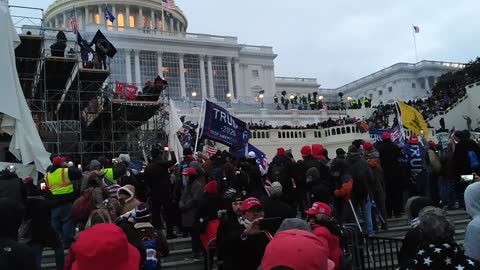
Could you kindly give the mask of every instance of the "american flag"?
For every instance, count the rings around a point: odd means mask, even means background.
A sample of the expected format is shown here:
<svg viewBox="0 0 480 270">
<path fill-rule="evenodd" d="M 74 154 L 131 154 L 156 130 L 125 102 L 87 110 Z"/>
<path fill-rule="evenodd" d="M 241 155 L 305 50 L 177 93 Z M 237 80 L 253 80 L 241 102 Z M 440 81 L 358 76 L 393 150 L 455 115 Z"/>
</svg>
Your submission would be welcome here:
<svg viewBox="0 0 480 270">
<path fill-rule="evenodd" d="M 175 1 L 173 0 L 162 0 L 163 4 L 163 8 L 172 10 L 176 9 Z"/>
<path fill-rule="evenodd" d="M 413 27 L 414 33 L 419 33 L 420 31 L 420 30 L 419 26 L 415 26 L 415 24 Z"/>
<path fill-rule="evenodd" d="M 72 30 L 75 35 L 77 35 L 78 31 L 78 26 L 77 19 L 74 11 L 72 14 L 72 16 L 70 20 L 70 25 Z"/>
<path fill-rule="evenodd" d="M 210 140 L 208 140 L 207 143 L 207 149 L 206 149 L 209 156 L 212 156 L 216 154 L 217 150 L 215 146 L 215 142 L 214 142 Z"/>
</svg>

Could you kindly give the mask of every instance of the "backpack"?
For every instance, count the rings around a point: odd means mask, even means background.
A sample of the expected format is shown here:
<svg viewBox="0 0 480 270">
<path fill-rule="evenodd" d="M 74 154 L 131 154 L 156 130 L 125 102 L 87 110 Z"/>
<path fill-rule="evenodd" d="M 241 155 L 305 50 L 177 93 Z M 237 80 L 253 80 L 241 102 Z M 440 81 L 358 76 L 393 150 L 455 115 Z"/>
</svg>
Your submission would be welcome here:
<svg viewBox="0 0 480 270">
<path fill-rule="evenodd" d="M 90 214 L 94 208 L 93 201 L 93 197 L 94 189 L 92 189 L 84 192 L 79 198 L 74 201 L 72 208 L 72 215 L 73 219 L 77 222 L 85 222 L 87 221 Z"/>
<path fill-rule="evenodd" d="M 146 252 L 146 258 L 143 265 L 143 270 L 156 270 L 158 266 L 161 262 L 160 258 L 168 255 L 169 253 L 168 243 L 166 242 L 165 238 L 160 238 L 157 232 L 153 232 L 150 236 L 144 234 L 142 239 Z"/>
<path fill-rule="evenodd" d="M 287 174 L 284 166 L 276 164 L 272 164 L 274 165 L 271 165 L 271 171 L 270 180 L 272 183 L 275 182 L 279 182 L 283 187 L 287 187 L 287 181 L 289 181 L 288 176 Z"/>
<path fill-rule="evenodd" d="M 430 168 L 433 173 L 437 174 L 441 172 L 442 166 L 439 158 L 436 153 L 432 150 L 428 150 L 427 155 L 428 153 L 428 159 L 430 164 Z"/>
<path fill-rule="evenodd" d="M 478 169 L 480 167 L 480 163 L 476 154 L 473 150 L 469 151 L 468 150 L 468 155 L 470 163 L 470 168 L 473 169 Z"/>
</svg>

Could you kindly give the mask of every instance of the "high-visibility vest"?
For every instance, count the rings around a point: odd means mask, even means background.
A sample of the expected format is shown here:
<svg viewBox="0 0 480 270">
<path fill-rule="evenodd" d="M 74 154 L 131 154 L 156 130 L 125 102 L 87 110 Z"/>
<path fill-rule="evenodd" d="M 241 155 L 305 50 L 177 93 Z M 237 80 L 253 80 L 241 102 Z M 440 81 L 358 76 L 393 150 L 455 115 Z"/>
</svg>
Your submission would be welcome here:
<svg viewBox="0 0 480 270">
<path fill-rule="evenodd" d="M 50 172 L 46 174 L 45 181 L 47 186 L 53 195 L 58 195 L 69 194 L 74 192 L 74 189 L 73 185 L 70 180 L 68 174 L 68 169 L 66 168 L 59 168 L 54 171 L 55 172 Z"/>
<path fill-rule="evenodd" d="M 114 168 L 107 168 L 103 169 L 104 174 L 105 172 L 105 177 L 112 181 L 115 185 L 117 183 L 117 179 L 114 178 L 113 169 Z"/>
</svg>

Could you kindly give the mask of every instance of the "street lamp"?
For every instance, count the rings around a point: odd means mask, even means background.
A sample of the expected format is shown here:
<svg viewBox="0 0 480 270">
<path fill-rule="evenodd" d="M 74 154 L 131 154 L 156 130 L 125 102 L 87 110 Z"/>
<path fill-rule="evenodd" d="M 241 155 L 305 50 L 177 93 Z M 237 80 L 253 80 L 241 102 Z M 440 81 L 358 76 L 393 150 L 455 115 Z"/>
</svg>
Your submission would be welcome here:
<svg viewBox="0 0 480 270">
<path fill-rule="evenodd" d="M 351 101 L 352 99 L 351 95 L 350 97 L 349 95 L 347 98 L 348 101 Z"/>
<path fill-rule="evenodd" d="M 227 108 L 231 108 L 231 99 L 232 95 L 229 91 L 226 95 L 226 98 Z"/>
<path fill-rule="evenodd" d="M 195 100 L 195 99 L 197 96 L 197 92 L 196 91 L 192 91 L 191 95 L 193 100 L 193 107 L 196 107 Z"/>
<path fill-rule="evenodd" d="M 290 95 L 289 99 L 292 100 L 296 97 L 294 95 Z"/>
<path fill-rule="evenodd" d="M 260 94 L 259 97 L 261 104 L 261 108 L 264 108 L 264 94 Z"/>
<path fill-rule="evenodd" d="M 320 101 L 324 99 L 324 97 L 323 96 L 319 96 L 318 99 L 319 101 L 320 99 Z"/>
</svg>

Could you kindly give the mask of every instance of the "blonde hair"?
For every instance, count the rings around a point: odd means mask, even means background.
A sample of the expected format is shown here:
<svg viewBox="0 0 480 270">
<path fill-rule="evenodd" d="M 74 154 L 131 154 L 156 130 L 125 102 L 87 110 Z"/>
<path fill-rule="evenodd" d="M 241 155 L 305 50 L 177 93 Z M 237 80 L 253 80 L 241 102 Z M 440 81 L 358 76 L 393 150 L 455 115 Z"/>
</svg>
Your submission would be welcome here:
<svg viewBox="0 0 480 270">
<path fill-rule="evenodd" d="M 105 209 L 95 209 L 97 210 L 93 210 L 90 214 L 87 222 L 85 226 L 85 229 L 87 229 L 97 224 L 104 223 L 112 223 L 112 221 L 108 211 Z"/>
</svg>

